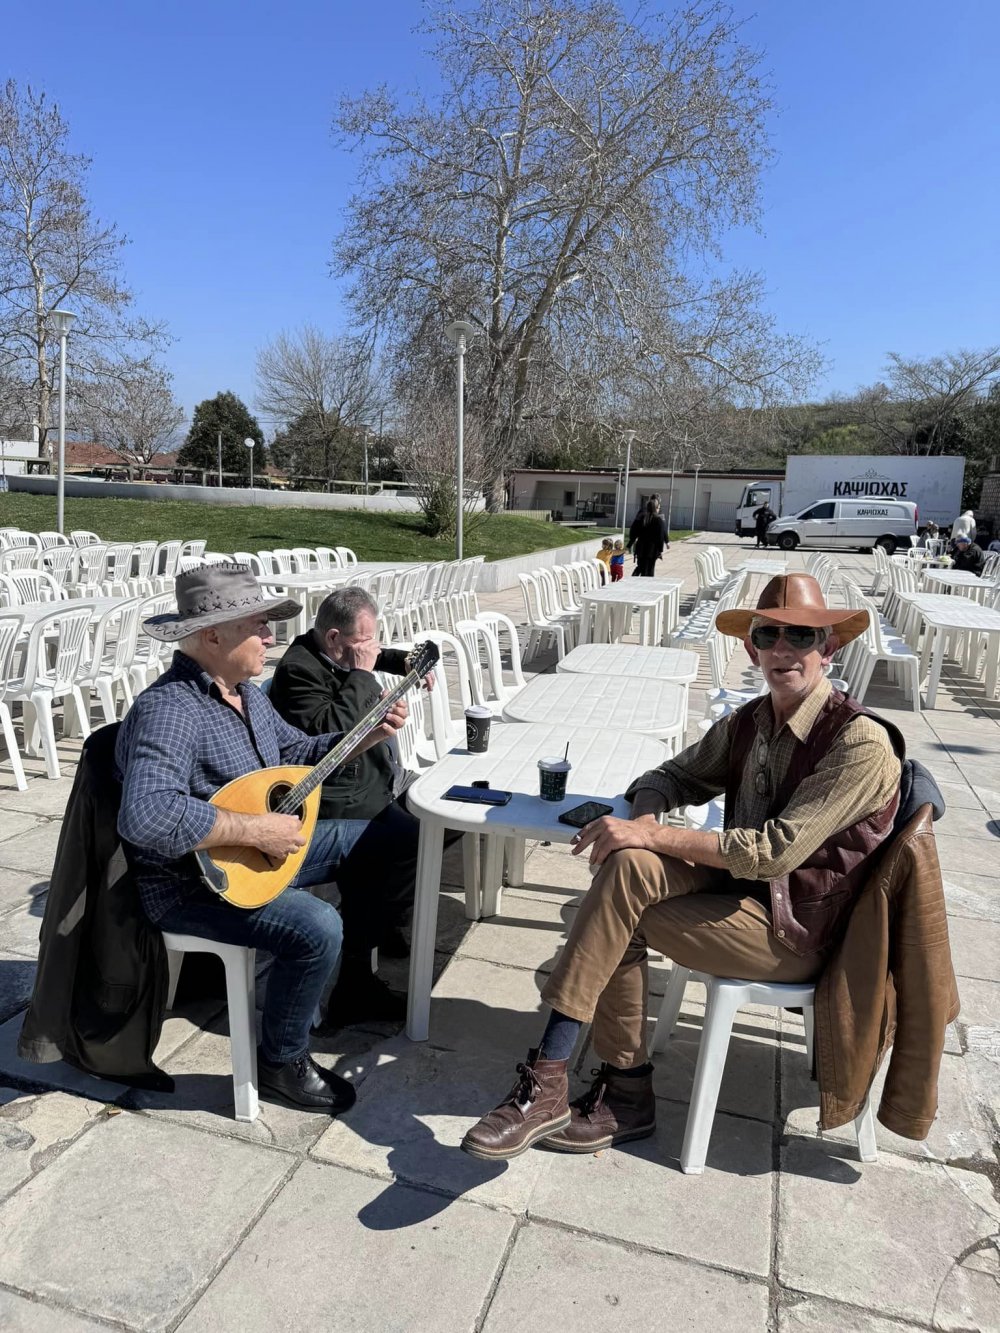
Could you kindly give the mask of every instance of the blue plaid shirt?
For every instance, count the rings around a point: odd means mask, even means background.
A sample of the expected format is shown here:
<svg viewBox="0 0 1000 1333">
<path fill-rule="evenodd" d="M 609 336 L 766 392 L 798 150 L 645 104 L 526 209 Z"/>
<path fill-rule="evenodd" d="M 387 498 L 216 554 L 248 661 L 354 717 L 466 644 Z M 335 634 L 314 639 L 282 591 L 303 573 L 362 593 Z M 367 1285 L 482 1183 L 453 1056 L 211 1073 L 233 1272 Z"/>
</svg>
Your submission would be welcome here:
<svg viewBox="0 0 1000 1333">
<path fill-rule="evenodd" d="M 117 829 L 128 848 L 137 877 L 142 907 L 154 923 L 172 907 L 202 889 L 193 860 L 184 859 L 212 829 L 217 815 L 207 800 L 224 784 L 264 766 L 316 764 L 340 737 L 340 733 L 311 737 L 284 721 L 261 691 L 247 681 L 238 686 L 243 705 L 243 715 L 224 702 L 217 684 L 199 664 L 178 650 L 168 671 L 138 696 L 120 728 L 114 760 L 123 791 Z"/>
</svg>

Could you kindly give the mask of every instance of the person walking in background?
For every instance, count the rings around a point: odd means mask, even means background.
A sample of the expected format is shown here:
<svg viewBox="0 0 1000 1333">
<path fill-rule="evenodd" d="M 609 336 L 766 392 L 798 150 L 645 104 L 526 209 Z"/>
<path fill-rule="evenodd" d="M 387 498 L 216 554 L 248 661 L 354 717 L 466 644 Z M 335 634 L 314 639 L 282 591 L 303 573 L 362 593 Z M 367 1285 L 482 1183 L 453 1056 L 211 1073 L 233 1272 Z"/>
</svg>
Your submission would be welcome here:
<svg viewBox="0 0 1000 1333">
<path fill-rule="evenodd" d="M 610 577 L 611 582 L 620 581 L 624 575 L 624 569 L 625 553 L 622 541 L 618 539 L 614 543 L 609 563 Z"/>
<path fill-rule="evenodd" d="M 655 574 L 655 564 L 662 556 L 664 549 L 669 549 L 669 534 L 660 511 L 660 500 L 658 495 L 652 495 L 648 501 L 642 514 L 636 518 L 630 528 L 628 547 L 633 552 L 636 562 L 635 575 L 651 577 Z"/>
<path fill-rule="evenodd" d="M 756 545 L 755 550 L 767 546 L 766 537 L 766 532 L 769 525 L 774 522 L 777 516 L 768 503 L 766 503 L 754 511 Z"/>
<path fill-rule="evenodd" d="M 951 529 L 951 537 L 953 545 L 960 537 L 967 536 L 970 542 L 974 542 L 977 534 L 977 529 L 973 511 L 970 509 L 965 511 L 953 521 Z"/>
<path fill-rule="evenodd" d="M 601 547 L 596 554 L 596 558 L 603 564 L 602 575 L 602 580 L 605 584 L 609 582 L 610 578 L 610 562 L 613 554 L 614 544 L 612 539 L 607 537 L 603 539 Z"/>
</svg>

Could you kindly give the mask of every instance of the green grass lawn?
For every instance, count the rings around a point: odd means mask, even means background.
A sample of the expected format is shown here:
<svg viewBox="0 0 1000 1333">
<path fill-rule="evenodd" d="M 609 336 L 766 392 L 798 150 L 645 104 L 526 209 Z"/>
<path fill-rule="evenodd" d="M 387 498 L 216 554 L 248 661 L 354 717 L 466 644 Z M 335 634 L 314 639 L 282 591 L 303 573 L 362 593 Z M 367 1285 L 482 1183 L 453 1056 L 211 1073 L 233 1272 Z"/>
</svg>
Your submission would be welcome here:
<svg viewBox="0 0 1000 1333">
<path fill-rule="evenodd" d="M 67 498 L 65 502 L 65 530 L 88 529 L 111 541 L 206 539 L 209 550 L 228 552 L 299 546 L 348 546 L 363 560 L 433 561 L 452 558 L 455 544 L 430 538 L 421 531 L 422 515 L 348 510 L 331 510 L 203 505 L 189 502 Z M 514 514 L 498 514 L 475 520 L 465 537 L 464 554 L 493 560 L 593 539 L 595 554 L 605 530 L 567 528 Z M 16 526 L 30 531 L 53 530 L 56 525 L 55 497 L 10 492 L 0 495 L 0 526 Z"/>
</svg>

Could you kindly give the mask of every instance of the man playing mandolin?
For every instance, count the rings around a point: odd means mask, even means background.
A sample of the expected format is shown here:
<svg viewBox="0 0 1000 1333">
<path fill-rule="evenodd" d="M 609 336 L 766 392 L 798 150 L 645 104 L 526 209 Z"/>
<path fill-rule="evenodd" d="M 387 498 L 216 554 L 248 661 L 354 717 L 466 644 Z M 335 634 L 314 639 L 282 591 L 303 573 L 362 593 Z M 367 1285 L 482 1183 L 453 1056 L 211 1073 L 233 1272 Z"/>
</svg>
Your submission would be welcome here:
<svg viewBox="0 0 1000 1333">
<path fill-rule="evenodd" d="M 341 918 L 332 906 L 297 886 L 298 880 L 316 884 L 315 871 L 331 860 L 331 843 L 337 841 L 336 821 L 319 821 L 297 881 L 264 905 L 246 911 L 211 893 L 200 878 L 193 853 L 201 848 L 256 849 L 277 866 L 306 843 L 298 816 L 278 813 L 241 814 L 210 804 L 210 798 L 230 781 L 269 766 L 317 764 L 340 737 L 329 733 L 309 737 L 284 721 L 249 679 L 263 672 L 267 649 L 275 643 L 269 622 L 295 617 L 302 608 L 290 599 L 267 598 L 246 566 L 228 563 L 202 566 L 177 576 L 177 611 L 144 621 L 146 634 L 179 645 L 170 669 L 139 696 L 122 724 L 116 748 L 116 766 L 123 785 L 118 827 L 135 873 L 144 912 L 160 929 L 268 951 L 274 958 L 264 1006 L 258 1072 L 259 1093 L 298 1107 L 339 1113 L 354 1104 L 355 1091 L 348 1082 L 314 1064 L 308 1050 L 311 1021 L 339 958 L 342 936 Z M 407 720 L 407 704 L 399 698 L 381 723 L 347 756 L 347 760 L 395 734 Z"/>
</svg>

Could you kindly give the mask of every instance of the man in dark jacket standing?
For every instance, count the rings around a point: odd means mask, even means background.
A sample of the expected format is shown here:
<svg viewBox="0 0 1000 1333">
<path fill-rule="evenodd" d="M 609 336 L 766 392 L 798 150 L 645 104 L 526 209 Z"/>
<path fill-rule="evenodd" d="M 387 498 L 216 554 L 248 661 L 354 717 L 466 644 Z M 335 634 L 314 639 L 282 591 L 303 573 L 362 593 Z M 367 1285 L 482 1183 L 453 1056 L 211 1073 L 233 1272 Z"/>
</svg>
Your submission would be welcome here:
<svg viewBox="0 0 1000 1333">
<path fill-rule="evenodd" d="M 374 1018 L 405 1019 L 405 1001 L 371 973 L 370 957 L 373 946 L 386 956 L 403 957 L 407 951 L 399 927 L 413 900 L 419 823 L 394 797 L 398 766 L 388 744 L 382 743 L 364 752 L 327 779 L 321 794 L 320 817 L 365 826 L 335 876 L 341 898 L 344 935 L 342 968 L 327 1009 L 327 1027 Z M 332 593 L 321 603 L 313 630 L 297 637 L 287 649 L 272 679 L 269 698 L 284 719 L 308 734 L 350 730 L 370 709 L 383 693 L 374 671 L 404 676 L 407 670 L 405 653 L 378 645 L 377 604 L 363 588 L 343 588 Z"/>
</svg>

